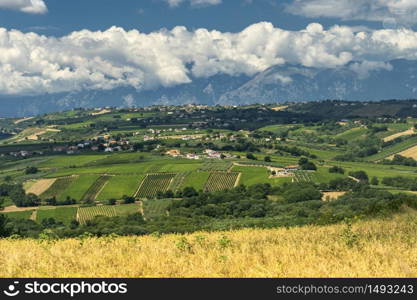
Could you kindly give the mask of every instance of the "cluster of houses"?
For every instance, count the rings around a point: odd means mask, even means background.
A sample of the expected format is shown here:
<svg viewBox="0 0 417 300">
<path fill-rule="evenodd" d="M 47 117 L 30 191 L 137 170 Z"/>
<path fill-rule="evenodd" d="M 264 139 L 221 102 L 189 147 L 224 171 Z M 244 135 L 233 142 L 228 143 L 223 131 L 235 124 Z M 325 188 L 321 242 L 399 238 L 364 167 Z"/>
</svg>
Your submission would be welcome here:
<svg viewBox="0 0 417 300">
<path fill-rule="evenodd" d="M 119 140 L 119 141 L 111 139 L 112 138 L 108 135 L 104 136 L 100 136 L 96 138 L 86 141 L 80 142 L 76 145 L 54 146 L 53 148 L 53 152 L 57 152 L 69 154 L 75 154 L 80 152 L 84 150 L 97 151 L 103 151 L 107 153 L 112 152 L 127 150 L 131 150 L 131 146 L 130 141 L 126 140 Z"/>
<path fill-rule="evenodd" d="M 44 153 L 42 152 L 36 152 L 22 151 L 19 151 L 15 152 L 10 152 L 9 155 L 18 158 L 25 158 L 30 157 L 34 155 L 41 155 Z M 1 155 L 4 156 L 4 154 Z"/>
<path fill-rule="evenodd" d="M 198 154 L 192 153 L 183 154 L 179 151 L 181 150 L 174 149 L 170 149 L 172 150 L 168 150 L 165 154 L 170 156 L 173 157 L 180 157 L 188 159 L 192 159 L 196 160 L 206 158 L 212 159 L 216 159 L 233 158 L 232 154 L 226 153 L 220 153 L 220 152 L 209 149 L 204 150 L 202 154 Z"/>
</svg>

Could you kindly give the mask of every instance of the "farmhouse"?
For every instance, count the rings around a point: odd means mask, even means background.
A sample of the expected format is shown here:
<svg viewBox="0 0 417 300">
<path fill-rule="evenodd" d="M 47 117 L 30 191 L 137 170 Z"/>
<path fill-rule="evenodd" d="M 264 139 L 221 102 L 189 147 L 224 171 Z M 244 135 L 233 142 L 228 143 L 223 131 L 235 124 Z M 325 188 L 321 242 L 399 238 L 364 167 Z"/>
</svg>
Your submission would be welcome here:
<svg viewBox="0 0 417 300">
<path fill-rule="evenodd" d="M 168 155 L 173 157 L 177 157 L 181 155 L 180 151 L 175 149 L 173 149 L 168 151 L 167 150 L 166 155 Z"/>
</svg>

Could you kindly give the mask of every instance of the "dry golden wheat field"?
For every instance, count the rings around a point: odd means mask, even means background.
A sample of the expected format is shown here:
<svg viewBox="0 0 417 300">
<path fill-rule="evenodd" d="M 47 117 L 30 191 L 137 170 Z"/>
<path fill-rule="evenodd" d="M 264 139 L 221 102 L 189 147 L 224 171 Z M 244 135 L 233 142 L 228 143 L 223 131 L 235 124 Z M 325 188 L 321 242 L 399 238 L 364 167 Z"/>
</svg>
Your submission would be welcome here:
<svg viewBox="0 0 417 300">
<path fill-rule="evenodd" d="M 0 277 L 190 277 L 417 277 L 417 212 L 409 211 L 391 218 L 368 221 L 359 221 L 351 226 L 344 224 L 328 226 L 310 226 L 286 229 L 247 229 L 235 231 L 210 233 L 203 232 L 186 235 L 165 235 L 159 236 L 71 239 L 55 241 L 17 240 L 6 239 L 0 240 Z"/>
</svg>

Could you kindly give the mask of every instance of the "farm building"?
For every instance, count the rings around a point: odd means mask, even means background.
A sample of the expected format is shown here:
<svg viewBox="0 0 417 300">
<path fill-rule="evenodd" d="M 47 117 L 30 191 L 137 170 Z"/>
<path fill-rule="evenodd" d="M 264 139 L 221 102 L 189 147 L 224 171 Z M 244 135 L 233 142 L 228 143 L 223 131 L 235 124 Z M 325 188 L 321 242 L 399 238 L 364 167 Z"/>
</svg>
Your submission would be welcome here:
<svg viewBox="0 0 417 300">
<path fill-rule="evenodd" d="M 297 165 L 289 165 L 284 168 L 286 171 L 297 171 L 299 170 L 299 166 Z"/>
<path fill-rule="evenodd" d="M 173 149 L 168 151 L 167 150 L 166 155 L 168 155 L 173 157 L 177 157 L 181 155 L 181 152 L 179 150 Z"/>
<path fill-rule="evenodd" d="M 196 154 L 192 153 L 188 153 L 187 155 L 186 153 L 186 158 L 189 159 L 196 159 L 196 160 L 200 159 L 200 156 Z"/>
</svg>

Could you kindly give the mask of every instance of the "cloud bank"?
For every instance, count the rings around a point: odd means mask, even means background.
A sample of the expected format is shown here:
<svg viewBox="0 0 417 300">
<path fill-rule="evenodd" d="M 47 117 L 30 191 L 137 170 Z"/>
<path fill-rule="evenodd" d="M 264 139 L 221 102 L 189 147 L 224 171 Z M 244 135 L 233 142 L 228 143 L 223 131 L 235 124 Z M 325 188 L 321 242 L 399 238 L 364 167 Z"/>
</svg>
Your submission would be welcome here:
<svg viewBox="0 0 417 300">
<path fill-rule="evenodd" d="M 47 7 L 44 1 L 42 0 L 0 0 L 0 9 L 8 9 L 17 10 L 25 13 L 34 14 L 43 14 L 48 12 Z"/>
<path fill-rule="evenodd" d="M 405 24 L 413 24 L 417 23 L 417 1 L 413 0 L 336 0 L 295 0 L 287 6 L 287 11 L 293 14 L 314 18 L 323 17 L 338 18 L 346 20 L 386 21 L 390 19 L 394 19 L 400 23 Z"/>
<path fill-rule="evenodd" d="M 253 75 L 275 65 L 288 63 L 321 68 L 334 68 L 356 61 L 352 68 L 364 76 L 372 69 L 390 69 L 389 65 L 382 63 L 390 60 L 399 58 L 417 60 L 417 33 L 410 30 L 382 30 L 363 32 L 353 28 L 342 26 L 334 26 L 326 30 L 320 24 L 314 23 L 300 31 L 289 31 L 274 27 L 271 23 L 262 22 L 250 26 L 239 33 L 230 33 L 200 29 L 192 31 L 182 27 L 145 34 L 135 30 L 127 31 L 118 27 L 113 27 L 105 31 L 95 31 L 83 30 L 58 38 L 0 28 L 0 94 L 17 95 L 27 95 L 96 89 L 110 89 L 129 86 L 139 90 L 173 86 L 191 82 L 193 78 L 209 77 L 218 74 L 238 75 L 242 74 Z"/>
<path fill-rule="evenodd" d="M 222 0 L 164 0 L 172 7 L 177 7 L 183 3 L 188 2 L 189 2 L 191 6 L 206 6 L 217 5 L 222 3 Z"/>
</svg>

